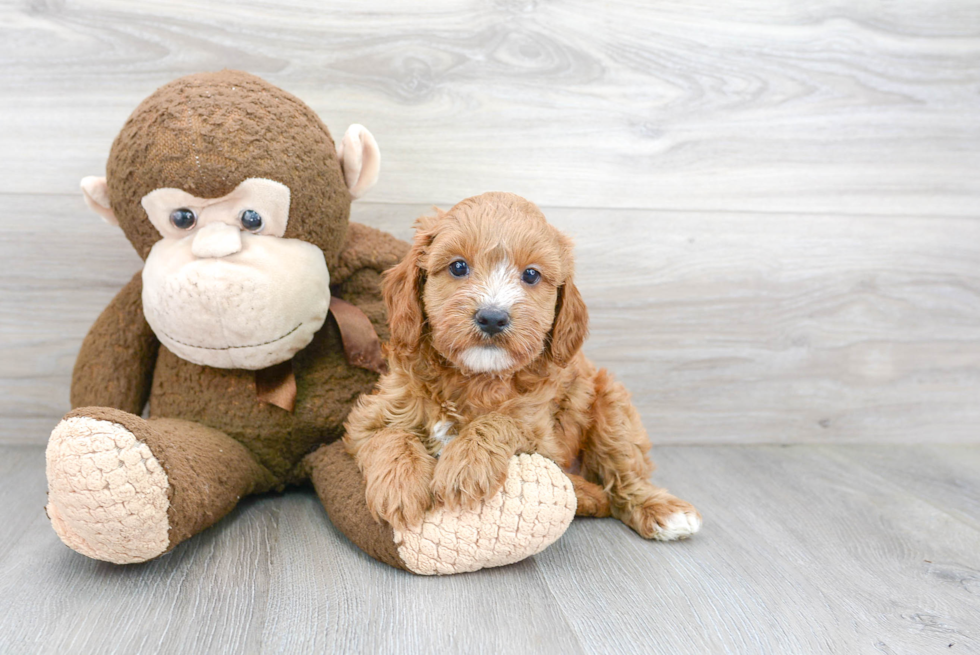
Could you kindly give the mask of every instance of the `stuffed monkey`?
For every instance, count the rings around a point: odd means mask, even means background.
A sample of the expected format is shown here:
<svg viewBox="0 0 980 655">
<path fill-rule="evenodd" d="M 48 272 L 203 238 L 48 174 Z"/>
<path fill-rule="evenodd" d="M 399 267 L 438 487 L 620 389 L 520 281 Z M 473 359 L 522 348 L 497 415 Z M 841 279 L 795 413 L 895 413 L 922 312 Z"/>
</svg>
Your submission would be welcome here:
<svg viewBox="0 0 980 655">
<path fill-rule="evenodd" d="M 553 541 L 512 529 L 493 534 L 445 528 L 454 521 L 512 524 L 514 516 L 540 509 L 539 485 L 559 488 L 546 502 L 570 504 L 566 477 L 554 475 L 552 462 L 514 462 L 515 480 L 479 515 L 446 518 L 436 511 L 414 535 L 396 535 L 367 512 L 362 477 L 340 443 L 316 449 L 341 437 L 344 420 L 357 397 L 372 388 L 384 366 L 378 339 L 388 336 L 379 286 L 381 273 L 403 258 L 409 246 L 387 234 L 349 221 L 350 202 L 375 184 L 381 159 L 373 136 L 359 124 L 350 127 L 338 147 L 317 115 L 300 100 L 250 74 L 226 71 L 183 77 L 160 88 L 136 108 L 113 143 L 104 178 L 88 177 L 81 182 L 86 203 L 108 222 L 119 226 L 146 264 L 100 315 L 82 345 L 72 376 L 71 410 L 52 432 L 47 451 L 48 515 L 60 539 L 83 555 L 115 563 L 143 562 L 167 552 L 228 514 L 242 497 L 311 480 L 336 525 L 369 554 L 389 564 L 421 573 L 446 573 L 515 561 L 539 551 Z"/>
</svg>

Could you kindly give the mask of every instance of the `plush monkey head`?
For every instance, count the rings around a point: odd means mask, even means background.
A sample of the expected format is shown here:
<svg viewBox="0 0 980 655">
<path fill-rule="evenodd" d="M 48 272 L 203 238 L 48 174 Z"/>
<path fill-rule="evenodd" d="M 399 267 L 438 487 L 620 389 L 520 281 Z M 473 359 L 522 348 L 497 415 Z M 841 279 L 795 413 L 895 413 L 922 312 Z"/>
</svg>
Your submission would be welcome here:
<svg viewBox="0 0 980 655">
<path fill-rule="evenodd" d="M 186 76 L 161 87 L 137 107 L 112 145 L 105 178 L 87 177 L 81 183 L 87 204 L 110 222 L 119 226 L 146 263 L 143 272 L 143 309 L 148 322 L 163 345 L 187 361 L 214 367 L 259 369 L 285 361 L 307 345 L 325 320 L 330 301 L 329 268 L 335 264 L 346 235 L 351 201 L 375 183 L 381 158 L 372 135 L 360 125 L 351 126 L 336 149 L 327 128 L 307 105 L 288 93 L 250 74 L 232 70 Z"/>
</svg>

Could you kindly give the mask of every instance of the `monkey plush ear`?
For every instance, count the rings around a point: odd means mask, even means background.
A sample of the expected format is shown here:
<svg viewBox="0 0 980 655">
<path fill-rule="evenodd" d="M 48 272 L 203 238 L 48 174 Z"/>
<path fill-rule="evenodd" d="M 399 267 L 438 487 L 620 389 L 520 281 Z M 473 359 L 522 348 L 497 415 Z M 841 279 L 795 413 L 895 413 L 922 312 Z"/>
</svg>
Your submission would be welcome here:
<svg viewBox="0 0 980 655">
<path fill-rule="evenodd" d="M 113 211 L 110 206 L 106 177 L 87 176 L 81 180 L 81 187 L 84 199 L 88 207 L 97 213 L 108 223 L 118 227 L 118 221 Z"/>
<path fill-rule="evenodd" d="M 347 130 L 341 142 L 337 148 L 337 153 L 350 194 L 355 199 L 360 197 L 376 183 L 380 168 L 380 152 L 374 136 L 362 125 L 353 123 Z"/>
</svg>

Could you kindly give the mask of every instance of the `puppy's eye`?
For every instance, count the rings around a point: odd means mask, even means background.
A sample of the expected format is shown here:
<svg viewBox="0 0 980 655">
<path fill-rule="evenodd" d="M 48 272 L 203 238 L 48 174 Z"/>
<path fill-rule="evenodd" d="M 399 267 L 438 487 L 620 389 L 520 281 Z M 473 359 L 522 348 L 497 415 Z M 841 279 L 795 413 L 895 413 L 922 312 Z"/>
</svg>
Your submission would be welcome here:
<svg viewBox="0 0 980 655">
<path fill-rule="evenodd" d="M 527 284 L 532 286 L 538 283 L 541 276 L 540 272 L 532 268 L 527 268 L 523 273 L 521 278 L 523 282 Z"/>
<path fill-rule="evenodd" d="M 182 230 L 188 230 L 194 227 L 196 223 L 196 216 L 192 210 L 185 208 L 180 208 L 173 211 L 170 215 L 169 219 L 173 226 Z"/>
<path fill-rule="evenodd" d="M 264 222 L 259 213 L 250 209 L 248 209 L 242 212 L 241 219 L 240 218 L 243 228 L 251 232 L 259 232 L 264 226 Z"/>
<path fill-rule="evenodd" d="M 467 263 L 462 260 L 456 260 L 449 265 L 448 270 L 453 277 L 460 278 L 464 277 L 468 274 L 469 270 Z"/>
</svg>

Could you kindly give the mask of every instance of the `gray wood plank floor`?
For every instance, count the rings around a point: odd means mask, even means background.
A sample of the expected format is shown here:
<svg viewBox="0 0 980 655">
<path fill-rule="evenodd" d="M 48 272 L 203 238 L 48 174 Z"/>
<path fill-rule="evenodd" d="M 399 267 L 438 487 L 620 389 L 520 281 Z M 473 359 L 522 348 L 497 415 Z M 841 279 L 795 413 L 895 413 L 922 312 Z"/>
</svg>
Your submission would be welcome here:
<svg viewBox="0 0 980 655">
<path fill-rule="evenodd" d="M 654 449 L 660 468 L 654 479 L 695 503 L 705 515 L 705 530 L 690 541 L 668 544 L 645 542 L 613 519 L 578 520 L 552 548 L 519 565 L 447 578 L 423 578 L 390 569 L 362 555 L 330 525 L 311 490 L 302 489 L 246 500 L 232 515 L 155 563 L 118 567 L 86 559 L 61 545 L 44 516 L 43 449 L 33 446 L 0 449 L 0 653 L 186 653 L 191 652 L 322 653 L 830 653 L 980 653 L 980 447 L 974 446 L 674 446 Z"/>
</svg>

